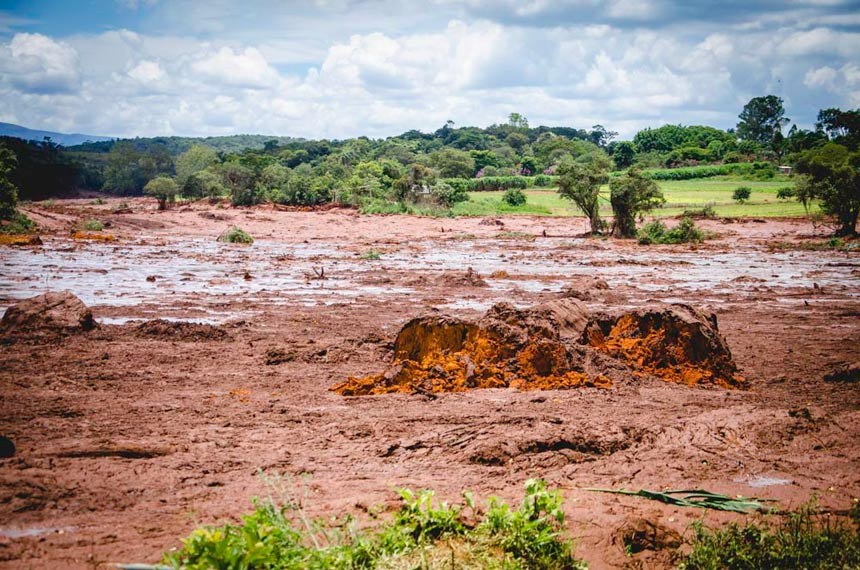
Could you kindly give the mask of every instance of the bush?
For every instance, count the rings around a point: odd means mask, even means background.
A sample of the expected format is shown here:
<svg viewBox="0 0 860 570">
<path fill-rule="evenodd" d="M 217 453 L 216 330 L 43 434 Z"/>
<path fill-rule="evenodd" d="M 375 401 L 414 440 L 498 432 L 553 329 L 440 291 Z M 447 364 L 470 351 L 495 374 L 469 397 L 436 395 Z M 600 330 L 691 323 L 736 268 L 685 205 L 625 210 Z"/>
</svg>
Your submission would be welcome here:
<svg viewBox="0 0 860 570">
<path fill-rule="evenodd" d="M 104 224 L 100 221 L 96 219 L 89 219 L 84 221 L 80 225 L 80 229 L 83 231 L 94 231 L 92 232 L 102 231 L 104 228 Z"/>
<path fill-rule="evenodd" d="M 748 187 L 739 187 L 734 190 L 732 197 L 733 199 L 740 204 L 742 204 L 750 199 L 751 193 L 751 189 Z"/>
<path fill-rule="evenodd" d="M 505 192 L 502 198 L 503 202 L 510 206 L 515 207 L 520 206 L 526 204 L 527 200 L 526 196 L 521 190 L 517 189 L 510 189 Z"/>
<path fill-rule="evenodd" d="M 250 235 L 237 226 L 233 226 L 223 233 L 218 238 L 218 242 L 245 244 L 251 244 L 255 241 Z"/>
<path fill-rule="evenodd" d="M 655 208 L 661 207 L 666 201 L 660 189 L 654 181 L 645 177 L 640 168 L 632 167 L 623 175 L 610 180 L 610 200 L 614 216 L 614 224 L 613 233 L 621 238 L 636 237 L 635 221 L 645 213 Z"/>
<path fill-rule="evenodd" d="M 711 530 L 700 524 L 694 524 L 695 535 L 691 552 L 680 566 L 684 570 L 725 568 L 733 570 L 753 570 L 769 568 L 839 569 L 860 567 L 860 518 L 856 504 L 848 521 L 841 521 L 817 514 L 814 505 L 807 505 L 790 514 L 779 522 L 749 523 L 742 526 L 732 522 L 724 528 Z"/>
<path fill-rule="evenodd" d="M 461 187 L 455 187 L 447 183 L 439 181 L 435 183 L 431 188 L 431 193 L 439 204 L 450 207 L 451 205 L 468 200 L 468 193 Z"/>
<path fill-rule="evenodd" d="M 668 230 L 664 223 L 658 220 L 648 223 L 638 230 L 637 235 L 638 242 L 643 245 L 656 244 L 675 244 L 692 242 L 697 243 L 704 241 L 706 236 L 704 232 L 697 227 L 691 217 L 685 216 L 677 226 Z"/>
<path fill-rule="evenodd" d="M 682 215 L 685 217 L 705 219 L 712 219 L 717 217 L 716 212 L 711 204 L 706 204 L 703 208 L 699 209 L 685 209 Z"/>
<path fill-rule="evenodd" d="M 375 249 L 369 249 L 361 254 L 360 259 L 369 261 L 373 261 L 381 259 L 381 252 Z"/>
<path fill-rule="evenodd" d="M 24 214 L 20 212 L 14 212 L 9 220 L 4 220 L 0 219 L 0 234 L 8 234 L 12 235 L 17 234 L 25 234 L 34 232 L 36 229 L 36 224 Z"/>
<path fill-rule="evenodd" d="M 475 524 L 478 510 L 470 493 L 463 492 L 463 504 L 449 504 L 435 500 L 432 491 L 399 490 L 402 505 L 392 520 L 374 529 L 361 529 L 352 517 L 310 520 L 293 494 L 282 491 L 282 503 L 255 501 L 255 510 L 242 518 L 241 524 L 199 528 L 184 540 L 180 550 L 166 554 L 163 561 L 173 567 L 197 570 L 213 568 L 319 569 L 396 568 L 498 568 L 546 570 L 583 568 L 584 564 L 573 557 L 573 544 L 562 537 L 565 525 L 561 496 L 557 491 L 548 490 L 543 481 L 529 480 L 526 484 L 525 496 L 519 508 L 512 508 L 498 499 L 491 498 L 485 516 Z"/>
<path fill-rule="evenodd" d="M 795 197 L 796 193 L 794 188 L 790 187 L 784 187 L 778 189 L 776 195 L 778 199 L 785 200 Z"/>
</svg>

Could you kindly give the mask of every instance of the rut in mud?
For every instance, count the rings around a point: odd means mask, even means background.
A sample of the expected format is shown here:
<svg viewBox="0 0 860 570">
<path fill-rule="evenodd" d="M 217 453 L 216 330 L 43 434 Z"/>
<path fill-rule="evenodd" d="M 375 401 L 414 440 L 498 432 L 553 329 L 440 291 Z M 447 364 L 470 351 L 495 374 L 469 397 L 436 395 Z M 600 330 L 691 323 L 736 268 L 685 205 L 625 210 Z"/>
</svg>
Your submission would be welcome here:
<svg viewBox="0 0 860 570">
<path fill-rule="evenodd" d="M 635 376 L 650 375 L 689 386 L 710 385 L 726 388 L 745 388 L 727 345 L 718 332 L 715 315 L 706 316 L 685 305 L 646 308 L 616 315 L 589 312 L 584 304 L 574 299 L 562 299 L 521 311 L 506 303 L 496 304 L 480 320 L 472 321 L 440 315 L 419 317 L 408 322 L 400 331 L 395 342 L 393 363 L 385 372 L 360 378 L 351 377 L 331 389 L 339 395 L 350 396 L 395 393 L 426 393 L 455 392 L 484 388 L 514 388 L 524 390 L 555 390 L 587 386 L 606 388 Z"/>
</svg>

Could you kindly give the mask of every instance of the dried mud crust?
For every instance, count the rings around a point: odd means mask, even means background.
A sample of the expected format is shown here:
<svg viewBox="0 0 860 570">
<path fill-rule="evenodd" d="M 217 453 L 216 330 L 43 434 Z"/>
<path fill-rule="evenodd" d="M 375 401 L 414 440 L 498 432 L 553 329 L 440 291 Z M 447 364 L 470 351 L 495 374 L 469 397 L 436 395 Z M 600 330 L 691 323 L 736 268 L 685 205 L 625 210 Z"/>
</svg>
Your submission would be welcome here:
<svg viewBox="0 0 860 570">
<path fill-rule="evenodd" d="M 135 327 L 135 334 L 142 337 L 160 339 L 186 341 L 226 340 L 230 337 L 229 333 L 221 326 L 202 323 L 182 322 L 177 322 L 160 319 L 155 319 L 140 324 Z"/>
<path fill-rule="evenodd" d="M 374 395 L 390 393 L 428 393 L 455 392 L 483 388 L 515 388 L 525 390 L 548 390 L 587 387 L 609 388 L 613 382 L 623 381 L 634 373 L 651 375 L 688 386 L 709 385 L 725 388 L 744 388 L 745 380 L 739 376 L 729 348 L 719 333 L 715 315 L 707 316 L 686 305 L 646 308 L 613 316 L 602 314 L 592 315 L 584 304 L 574 299 L 562 299 L 521 311 L 506 303 L 496 304 L 480 320 L 472 321 L 445 316 L 430 316 L 413 319 L 403 326 L 396 339 L 393 364 L 383 373 L 360 378 L 352 377 L 332 387 L 333 391 L 344 396 Z M 610 357 L 601 359 L 596 351 Z"/>
</svg>

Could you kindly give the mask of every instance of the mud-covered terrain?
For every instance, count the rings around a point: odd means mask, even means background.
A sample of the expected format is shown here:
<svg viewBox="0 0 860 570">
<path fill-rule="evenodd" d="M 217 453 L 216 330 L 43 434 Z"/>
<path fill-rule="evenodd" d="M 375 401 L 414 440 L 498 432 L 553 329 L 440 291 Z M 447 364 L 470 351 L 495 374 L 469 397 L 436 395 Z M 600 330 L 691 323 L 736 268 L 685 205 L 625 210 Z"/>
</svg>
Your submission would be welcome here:
<svg viewBox="0 0 860 570">
<path fill-rule="evenodd" d="M 625 241 L 582 238 L 586 220 L 557 218 L 449 219 L 359 215 L 353 211 L 296 212 L 223 208 L 202 203 L 157 213 L 151 200 L 133 200 L 117 214 L 118 200 L 102 205 L 75 200 L 30 208 L 27 213 L 45 229 L 42 246 L 0 248 L 0 307 L 43 293 L 70 291 L 92 311 L 95 328 L 14 327 L 0 334 L 0 434 L 14 441 L 15 456 L 0 460 L 0 568 L 91 567 L 110 562 L 155 562 L 196 525 L 234 520 L 251 507 L 251 498 L 268 493 L 259 472 L 287 474 L 307 490 L 306 509 L 313 515 L 349 512 L 365 519 L 380 505 L 395 506 L 394 487 L 433 488 L 444 498 L 456 499 L 462 489 L 518 501 L 524 480 L 538 476 L 564 491 L 571 533 L 579 538 L 577 553 L 596 568 L 670 563 L 670 553 L 656 544 L 629 558 L 622 536 L 647 523 L 682 536 L 696 518 L 718 523 L 740 516 L 676 509 L 642 499 L 589 492 L 588 487 L 641 489 L 694 488 L 780 500 L 780 507 L 795 507 L 815 495 L 825 508 L 846 509 L 860 493 L 860 386 L 845 375 L 824 376 L 860 359 L 860 253 L 804 249 L 815 236 L 811 226 L 800 221 L 708 221 L 702 225 L 719 235 L 702 246 L 646 246 Z M 623 339 L 611 344 L 618 319 L 605 321 L 601 343 L 564 349 L 628 362 L 610 369 L 610 381 L 570 381 L 566 390 L 533 390 L 540 382 L 485 389 L 460 381 L 454 393 L 422 388 L 349 397 L 331 390 L 351 378 L 383 377 L 394 363 L 397 331 L 416 316 L 477 322 L 495 303 L 508 302 L 511 313 L 561 299 L 575 299 L 588 314 L 627 314 L 672 303 L 687 303 L 706 319 L 712 312 L 734 362 L 729 382 L 679 382 L 625 358 Z M 73 239 L 75 223 L 91 217 L 107 222 L 111 240 Z M 257 238 L 251 247 L 218 243 L 216 236 L 236 224 Z M 453 365 L 468 381 L 468 361 Z"/>
</svg>

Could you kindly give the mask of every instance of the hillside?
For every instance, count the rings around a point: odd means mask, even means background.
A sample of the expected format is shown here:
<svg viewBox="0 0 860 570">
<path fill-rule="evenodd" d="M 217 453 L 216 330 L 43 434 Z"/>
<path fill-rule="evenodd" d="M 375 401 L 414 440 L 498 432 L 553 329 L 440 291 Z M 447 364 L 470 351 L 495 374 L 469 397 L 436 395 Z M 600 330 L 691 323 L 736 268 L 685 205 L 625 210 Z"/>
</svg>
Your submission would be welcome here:
<svg viewBox="0 0 860 570">
<path fill-rule="evenodd" d="M 18 138 L 31 141 L 42 141 L 46 137 L 50 137 L 53 142 L 65 146 L 70 146 L 82 144 L 88 142 L 109 141 L 113 138 L 108 137 L 76 133 L 69 134 L 57 132 L 30 129 L 19 125 L 0 122 L 0 136 L 6 136 Z"/>
</svg>

